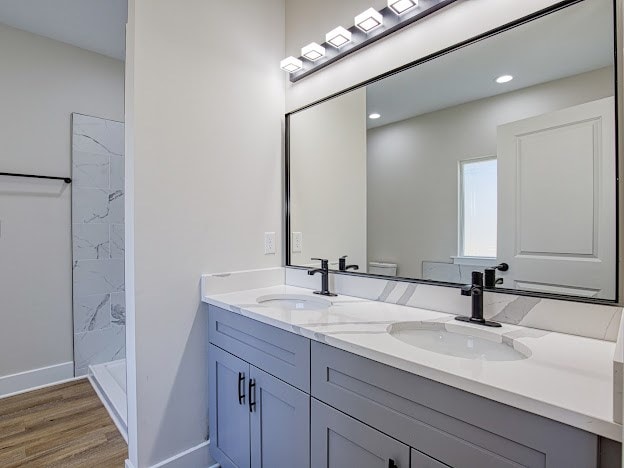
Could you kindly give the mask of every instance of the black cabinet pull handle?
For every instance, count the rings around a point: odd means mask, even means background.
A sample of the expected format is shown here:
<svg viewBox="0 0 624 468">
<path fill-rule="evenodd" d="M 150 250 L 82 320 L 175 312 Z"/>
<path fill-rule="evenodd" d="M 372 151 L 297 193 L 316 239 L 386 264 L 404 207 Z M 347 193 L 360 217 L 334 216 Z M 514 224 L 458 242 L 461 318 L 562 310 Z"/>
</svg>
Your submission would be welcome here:
<svg viewBox="0 0 624 468">
<path fill-rule="evenodd" d="M 245 404 L 244 403 L 245 396 L 244 389 L 245 373 L 239 372 L 238 375 L 238 397 L 239 405 Z"/>
<path fill-rule="evenodd" d="M 395 463 L 393 459 L 389 459 L 388 464 L 388 468 L 398 468 L 398 467 Z"/>
<path fill-rule="evenodd" d="M 249 382 L 249 411 L 252 412 L 254 411 L 256 406 L 255 395 L 255 390 L 256 384 L 255 379 L 250 379 Z"/>
</svg>

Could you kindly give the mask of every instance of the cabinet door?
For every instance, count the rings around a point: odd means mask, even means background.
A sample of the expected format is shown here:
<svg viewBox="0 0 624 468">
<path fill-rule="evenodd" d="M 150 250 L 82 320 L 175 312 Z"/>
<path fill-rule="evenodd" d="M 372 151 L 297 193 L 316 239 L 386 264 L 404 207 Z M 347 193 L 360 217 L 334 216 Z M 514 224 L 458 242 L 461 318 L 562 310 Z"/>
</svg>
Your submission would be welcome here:
<svg viewBox="0 0 624 468">
<path fill-rule="evenodd" d="M 250 366 L 251 388 L 249 394 L 251 405 L 251 468 L 305 468 L 310 466 L 310 397 L 301 391 L 255 367 Z"/>
<path fill-rule="evenodd" d="M 210 451 L 215 460 L 219 462 L 223 468 L 250 468 L 250 421 L 248 403 L 249 364 L 213 345 L 209 345 L 209 374 L 208 378 L 209 394 Z"/>
<path fill-rule="evenodd" d="M 311 403 L 311 464 L 314 468 L 347 467 L 370 468 L 409 468 L 410 451 L 409 447 L 382 433 L 312 398 Z"/>
</svg>

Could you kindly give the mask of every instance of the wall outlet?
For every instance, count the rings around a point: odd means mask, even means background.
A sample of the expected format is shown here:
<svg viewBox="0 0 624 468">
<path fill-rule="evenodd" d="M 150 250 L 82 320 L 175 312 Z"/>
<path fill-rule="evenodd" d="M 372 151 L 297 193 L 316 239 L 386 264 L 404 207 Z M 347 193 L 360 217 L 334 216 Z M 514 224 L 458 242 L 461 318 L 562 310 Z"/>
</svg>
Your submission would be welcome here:
<svg viewBox="0 0 624 468">
<path fill-rule="evenodd" d="M 292 252 L 295 253 L 301 253 L 303 248 L 302 232 L 292 232 Z"/>
<path fill-rule="evenodd" d="M 265 255 L 274 254 L 276 253 L 276 236 L 275 232 L 265 232 L 264 235 L 264 253 Z"/>
</svg>

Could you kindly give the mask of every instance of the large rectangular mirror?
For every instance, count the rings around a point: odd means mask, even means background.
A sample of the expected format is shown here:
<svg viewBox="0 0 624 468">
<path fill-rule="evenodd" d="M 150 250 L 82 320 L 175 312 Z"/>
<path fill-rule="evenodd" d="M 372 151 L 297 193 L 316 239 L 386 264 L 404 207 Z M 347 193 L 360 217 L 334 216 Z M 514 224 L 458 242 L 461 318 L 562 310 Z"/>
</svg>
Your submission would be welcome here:
<svg viewBox="0 0 624 468">
<path fill-rule="evenodd" d="M 499 288 L 610 301 L 617 300 L 617 122 L 614 9 L 613 0 L 585 0 L 568 3 L 379 80 L 287 115 L 288 265 L 317 266 L 312 257 L 328 258 L 333 269 L 339 270 L 339 257 L 348 256 L 342 263 L 351 272 L 450 283 L 469 283 L 471 272 L 506 264 L 509 268 L 496 271 Z"/>
</svg>

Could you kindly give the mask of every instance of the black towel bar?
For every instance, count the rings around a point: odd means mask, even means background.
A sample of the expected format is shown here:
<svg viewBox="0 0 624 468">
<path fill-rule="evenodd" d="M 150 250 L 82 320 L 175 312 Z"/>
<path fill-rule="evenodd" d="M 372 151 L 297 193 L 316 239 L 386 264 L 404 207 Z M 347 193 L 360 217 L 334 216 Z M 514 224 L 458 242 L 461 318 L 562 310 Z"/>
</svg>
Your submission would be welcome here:
<svg viewBox="0 0 624 468">
<path fill-rule="evenodd" d="M 68 177 L 47 176 L 39 175 L 24 174 L 16 173 L 10 173 L 0 172 L 0 176 L 22 177 L 25 178 L 47 179 L 52 180 L 61 180 L 68 184 L 72 182 L 72 179 Z"/>
</svg>

